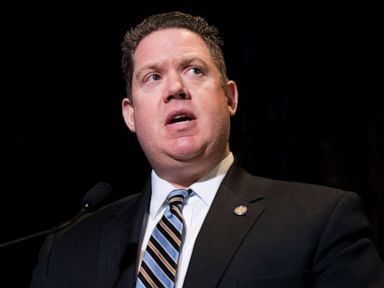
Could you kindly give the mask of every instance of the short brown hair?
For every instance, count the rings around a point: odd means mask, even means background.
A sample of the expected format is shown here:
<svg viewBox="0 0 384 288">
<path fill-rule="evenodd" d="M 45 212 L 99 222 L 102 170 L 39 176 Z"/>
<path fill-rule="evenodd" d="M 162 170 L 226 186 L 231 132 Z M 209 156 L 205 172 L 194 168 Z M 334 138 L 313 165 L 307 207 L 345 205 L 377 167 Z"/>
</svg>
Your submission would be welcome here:
<svg viewBox="0 0 384 288">
<path fill-rule="evenodd" d="M 204 41 L 209 49 L 213 61 L 221 73 L 223 85 L 228 80 L 224 56 L 221 47 L 223 43 L 219 36 L 219 32 L 217 28 L 208 24 L 206 20 L 199 16 L 194 16 L 180 12 L 169 12 L 150 16 L 125 34 L 121 47 L 122 47 L 122 68 L 126 84 L 126 90 L 127 96 L 131 101 L 132 76 L 134 68 L 133 55 L 137 47 L 141 40 L 151 33 L 160 30 L 171 28 L 175 28 L 186 29 L 199 35 Z"/>
</svg>

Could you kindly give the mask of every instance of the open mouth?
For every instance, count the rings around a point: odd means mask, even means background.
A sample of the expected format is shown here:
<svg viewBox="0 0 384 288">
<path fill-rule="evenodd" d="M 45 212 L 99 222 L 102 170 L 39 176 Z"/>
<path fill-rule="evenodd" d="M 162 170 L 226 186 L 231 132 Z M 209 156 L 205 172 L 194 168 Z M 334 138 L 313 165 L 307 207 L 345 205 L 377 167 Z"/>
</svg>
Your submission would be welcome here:
<svg viewBox="0 0 384 288">
<path fill-rule="evenodd" d="M 186 113 L 182 112 L 183 113 L 177 112 L 179 113 L 174 113 L 172 114 L 167 118 L 166 125 L 170 125 L 183 122 L 191 121 L 195 119 L 194 115 L 190 113 Z"/>
<path fill-rule="evenodd" d="M 190 121 L 193 120 L 192 117 L 189 116 L 184 114 L 180 114 L 175 116 L 171 119 L 170 120 L 168 124 L 172 124 L 186 121 Z"/>
</svg>

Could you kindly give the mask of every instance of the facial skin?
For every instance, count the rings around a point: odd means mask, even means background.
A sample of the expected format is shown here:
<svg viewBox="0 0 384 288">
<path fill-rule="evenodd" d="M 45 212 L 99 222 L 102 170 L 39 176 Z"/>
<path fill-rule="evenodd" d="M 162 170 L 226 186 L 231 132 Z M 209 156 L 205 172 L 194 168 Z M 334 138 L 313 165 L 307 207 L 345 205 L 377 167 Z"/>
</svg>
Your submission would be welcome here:
<svg viewBox="0 0 384 288">
<path fill-rule="evenodd" d="M 153 168 L 160 177 L 167 180 L 177 187 L 187 187 L 206 174 L 230 153 L 228 142 L 230 126 L 230 117 L 234 115 L 236 110 L 238 94 L 235 82 L 229 81 L 224 84 L 217 68 L 214 64 L 206 44 L 199 35 L 184 29 L 173 28 L 154 32 L 145 37 L 138 45 L 134 55 L 134 67 L 132 85 L 132 102 L 124 98 L 122 105 L 124 120 L 131 131 L 136 133 L 139 141 L 147 157 Z M 228 92 L 226 96 L 223 84 L 227 86 Z"/>
</svg>

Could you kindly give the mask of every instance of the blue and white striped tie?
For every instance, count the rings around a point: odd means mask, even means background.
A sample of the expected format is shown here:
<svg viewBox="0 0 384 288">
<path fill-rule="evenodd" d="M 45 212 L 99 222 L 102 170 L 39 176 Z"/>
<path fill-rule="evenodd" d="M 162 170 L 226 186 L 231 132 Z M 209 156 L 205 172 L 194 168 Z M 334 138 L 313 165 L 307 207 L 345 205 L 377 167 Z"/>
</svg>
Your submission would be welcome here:
<svg viewBox="0 0 384 288">
<path fill-rule="evenodd" d="M 157 226 L 154 228 L 143 257 L 137 280 L 136 287 L 174 287 L 175 283 L 180 249 L 182 242 L 183 227 L 184 225 L 181 211 L 185 200 L 189 195 L 189 190 L 180 189 L 172 191 L 167 198 L 169 204 Z"/>
</svg>

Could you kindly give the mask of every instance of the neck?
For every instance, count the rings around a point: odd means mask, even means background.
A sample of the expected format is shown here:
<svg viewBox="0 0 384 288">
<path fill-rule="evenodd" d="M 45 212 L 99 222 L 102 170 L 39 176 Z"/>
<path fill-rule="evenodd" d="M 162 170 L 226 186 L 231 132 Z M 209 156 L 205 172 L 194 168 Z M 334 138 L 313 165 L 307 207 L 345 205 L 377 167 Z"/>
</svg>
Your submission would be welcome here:
<svg viewBox="0 0 384 288">
<path fill-rule="evenodd" d="M 179 188 L 185 188 L 189 187 L 200 179 L 208 175 L 215 167 L 219 165 L 221 161 L 227 157 L 231 153 L 228 147 L 225 152 L 222 156 L 212 160 L 208 161 L 206 158 L 196 161 L 177 163 L 173 166 L 166 169 L 155 169 L 157 175 L 163 179 L 171 183 L 174 187 Z"/>
</svg>

